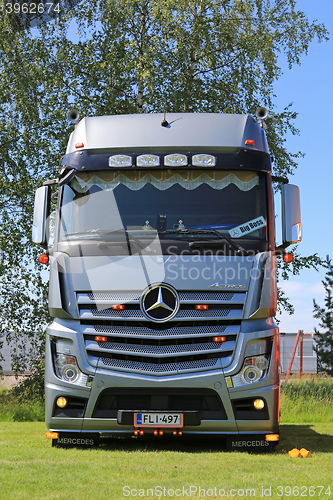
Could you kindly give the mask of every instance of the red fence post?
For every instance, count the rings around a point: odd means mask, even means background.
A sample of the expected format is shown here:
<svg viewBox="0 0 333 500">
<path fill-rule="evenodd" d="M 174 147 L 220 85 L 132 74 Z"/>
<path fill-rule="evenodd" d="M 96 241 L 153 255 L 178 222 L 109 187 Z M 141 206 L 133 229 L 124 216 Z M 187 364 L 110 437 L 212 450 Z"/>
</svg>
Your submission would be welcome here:
<svg viewBox="0 0 333 500">
<path fill-rule="evenodd" d="M 303 371 L 303 331 L 301 331 L 300 340 L 300 378 L 302 377 Z"/>
<path fill-rule="evenodd" d="M 290 362 L 286 376 L 285 382 L 287 382 L 290 375 L 290 373 L 291 369 L 295 354 L 297 345 L 301 332 L 301 330 L 298 330 L 298 331 L 295 342 L 291 358 Z"/>
</svg>

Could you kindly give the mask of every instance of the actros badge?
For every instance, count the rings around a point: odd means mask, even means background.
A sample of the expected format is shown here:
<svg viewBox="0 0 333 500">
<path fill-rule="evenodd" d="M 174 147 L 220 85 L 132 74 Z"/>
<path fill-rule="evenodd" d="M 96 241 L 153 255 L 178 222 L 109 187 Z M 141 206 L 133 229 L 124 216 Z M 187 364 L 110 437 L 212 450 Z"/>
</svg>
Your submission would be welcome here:
<svg viewBox="0 0 333 500">
<path fill-rule="evenodd" d="M 175 289 L 169 285 L 163 284 L 156 285 L 151 285 L 142 293 L 140 304 L 141 310 L 145 317 L 151 321 L 158 322 L 164 322 L 172 319 L 177 313 L 179 309 L 179 296 Z"/>
</svg>

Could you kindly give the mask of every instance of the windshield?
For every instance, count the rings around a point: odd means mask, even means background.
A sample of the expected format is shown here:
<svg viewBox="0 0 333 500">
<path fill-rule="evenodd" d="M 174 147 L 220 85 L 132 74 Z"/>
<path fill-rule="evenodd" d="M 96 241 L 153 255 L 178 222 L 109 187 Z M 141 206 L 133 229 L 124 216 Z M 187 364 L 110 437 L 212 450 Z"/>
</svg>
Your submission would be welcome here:
<svg viewBox="0 0 333 500">
<path fill-rule="evenodd" d="M 141 247 L 147 246 L 154 239 L 179 241 L 217 241 L 220 235 L 236 242 L 251 241 L 266 241 L 267 202 L 264 177 L 255 172 L 187 170 L 162 170 L 158 171 L 134 170 L 119 172 L 99 172 L 78 174 L 63 189 L 59 241 L 92 240 L 92 239 L 105 240 L 119 239 L 121 233 L 128 243 L 129 238 L 135 238 L 141 242 Z"/>
</svg>

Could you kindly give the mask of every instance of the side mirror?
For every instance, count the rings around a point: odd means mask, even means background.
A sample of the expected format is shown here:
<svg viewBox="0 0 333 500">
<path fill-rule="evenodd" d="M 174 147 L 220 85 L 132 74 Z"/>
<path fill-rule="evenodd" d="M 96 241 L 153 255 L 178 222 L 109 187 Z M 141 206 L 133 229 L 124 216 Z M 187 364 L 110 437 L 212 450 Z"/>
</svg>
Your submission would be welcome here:
<svg viewBox="0 0 333 500">
<path fill-rule="evenodd" d="M 33 222 L 32 237 L 32 241 L 43 246 L 47 245 L 48 234 L 47 219 L 49 215 L 50 205 L 50 186 L 42 186 L 36 190 L 35 197 L 34 211 Z"/>
<path fill-rule="evenodd" d="M 302 237 L 300 207 L 300 193 L 299 189 L 296 185 L 284 184 L 282 187 L 282 237 L 284 246 L 301 241 Z"/>
</svg>

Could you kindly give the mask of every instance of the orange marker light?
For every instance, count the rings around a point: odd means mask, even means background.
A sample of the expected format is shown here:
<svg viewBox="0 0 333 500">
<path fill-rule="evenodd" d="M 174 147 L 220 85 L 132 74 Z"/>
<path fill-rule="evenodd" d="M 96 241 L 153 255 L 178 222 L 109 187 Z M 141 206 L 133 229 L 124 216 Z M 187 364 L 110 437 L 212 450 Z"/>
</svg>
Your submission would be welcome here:
<svg viewBox="0 0 333 500">
<path fill-rule="evenodd" d="M 134 431 L 134 435 L 136 435 L 137 436 L 139 432 L 137 429 L 135 430 Z"/>
<path fill-rule="evenodd" d="M 213 341 L 216 342 L 224 342 L 226 341 L 226 337 L 224 336 L 217 336 L 213 338 Z"/>
<path fill-rule="evenodd" d="M 122 304 L 116 304 L 118 305 L 113 305 L 112 308 L 114 310 L 124 310 L 125 308 L 126 307 Z"/>
<path fill-rule="evenodd" d="M 265 436 L 265 440 L 268 441 L 274 442 L 275 441 L 279 441 L 279 435 L 277 434 L 269 434 Z"/>
<path fill-rule="evenodd" d="M 159 435 L 162 436 L 163 436 L 163 430 L 159 430 Z"/>
<path fill-rule="evenodd" d="M 107 337 L 103 336 L 95 336 L 95 341 L 98 342 L 107 342 Z"/>
<path fill-rule="evenodd" d="M 79 148 L 84 147 L 84 144 L 82 142 L 78 142 L 76 143 L 75 144 L 75 148 Z"/>
<path fill-rule="evenodd" d="M 43 264 L 47 264 L 49 262 L 49 258 L 47 254 L 42 254 L 41 256 L 40 254 L 38 261 L 39 259 L 39 262 Z"/>
<path fill-rule="evenodd" d="M 140 436 L 144 435 L 144 431 L 142 430 L 140 430 L 139 433 L 139 435 L 142 435 Z"/>
<path fill-rule="evenodd" d="M 283 257 L 284 262 L 289 263 L 291 263 L 293 260 L 293 255 L 289 253 L 285 253 Z"/>
<path fill-rule="evenodd" d="M 158 430 L 155 429 L 154 431 L 154 435 L 157 436 L 158 434 Z"/>
<path fill-rule="evenodd" d="M 208 310 L 209 306 L 205 304 L 199 304 L 195 306 L 195 309 L 198 310 Z"/>
<path fill-rule="evenodd" d="M 178 434 L 180 436 L 182 436 L 182 431 L 179 431 Z"/>
<path fill-rule="evenodd" d="M 245 141 L 245 145 L 250 145 L 254 146 L 255 145 L 255 141 L 253 140 L 249 140 L 249 139 Z"/>
<path fill-rule="evenodd" d="M 58 439 L 59 437 L 59 433 L 55 432 L 46 432 L 45 438 L 46 437 L 48 439 Z"/>
</svg>

